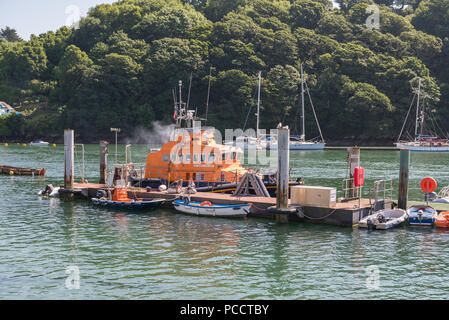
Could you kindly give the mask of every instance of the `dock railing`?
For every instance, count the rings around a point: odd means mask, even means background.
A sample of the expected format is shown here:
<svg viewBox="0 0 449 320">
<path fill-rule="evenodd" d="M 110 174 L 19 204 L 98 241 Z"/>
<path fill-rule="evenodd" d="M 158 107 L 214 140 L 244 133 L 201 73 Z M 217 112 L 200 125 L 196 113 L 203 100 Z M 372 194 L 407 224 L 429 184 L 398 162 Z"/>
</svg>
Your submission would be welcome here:
<svg viewBox="0 0 449 320">
<path fill-rule="evenodd" d="M 350 178 L 346 179 L 343 179 L 342 185 L 343 197 L 343 201 L 347 201 L 352 200 L 359 199 L 359 195 L 361 194 L 361 186 L 358 187 L 354 186 L 354 178 Z"/>
<path fill-rule="evenodd" d="M 385 179 L 383 180 L 378 180 L 374 182 L 374 202 L 376 203 L 380 201 L 391 200 L 392 200 L 393 196 L 393 180 L 391 179 Z"/>
</svg>

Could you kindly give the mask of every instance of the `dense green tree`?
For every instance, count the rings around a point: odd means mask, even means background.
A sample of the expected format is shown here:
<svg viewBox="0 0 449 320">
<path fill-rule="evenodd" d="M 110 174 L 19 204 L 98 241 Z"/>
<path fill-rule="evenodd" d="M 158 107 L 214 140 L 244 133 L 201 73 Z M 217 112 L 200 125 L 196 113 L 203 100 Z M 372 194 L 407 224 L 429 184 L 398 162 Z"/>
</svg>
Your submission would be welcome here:
<svg viewBox="0 0 449 320">
<path fill-rule="evenodd" d="M 0 39 L 3 39 L 9 42 L 19 42 L 24 40 L 18 35 L 16 30 L 6 26 L 5 28 L 0 30 Z"/>
<path fill-rule="evenodd" d="M 449 37 L 449 0 L 428 0 L 420 3 L 411 21 L 415 28 L 442 38 Z"/>
<path fill-rule="evenodd" d="M 320 20 L 325 14 L 327 10 L 325 6 L 321 3 L 310 0 L 296 0 L 292 5 L 290 9 L 290 14 L 292 18 L 292 27 L 295 28 L 300 27 L 310 29 L 314 29 L 317 25 Z"/>
<path fill-rule="evenodd" d="M 339 0 L 340 8 L 333 9 L 330 0 L 211 0 L 207 1 L 153 0 L 124 0 L 94 7 L 80 22 L 79 29 L 64 28 L 32 37 L 27 41 L 8 36 L 0 36 L 0 90 L 2 99 L 12 104 L 36 101 L 49 102 L 47 106 L 30 115 L 0 119 L 0 136 L 43 134 L 70 126 L 86 138 L 108 135 L 110 127 L 119 126 L 128 134 L 138 127 L 150 128 L 154 120 L 171 121 L 173 109 L 173 90 L 181 79 L 184 84 L 184 99 L 192 76 L 190 106 L 198 109 L 199 115 L 205 115 L 209 68 L 213 66 L 208 123 L 221 129 L 242 127 L 248 114 L 247 128 L 255 126 L 254 110 L 256 102 L 258 72 L 263 74 L 261 114 L 261 127 L 274 128 L 279 121 L 288 124 L 295 132 L 299 130 L 298 112 L 300 108 L 298 86 L 300 64 L 304 66 L 307 81 L 325 136 L 337 139 L 352 136 L 376 138 L 391 138 L 397 136 L 419 78 L 423 78 L 423 88 L 429 95 L 429 105 L 439 120 L 449 122 L 449 32 L 447 28 L 449 0 Z M 368 29 L 365 22 L 371 13 L 367 9 L 370 4 L 378 4 L 380 15 L 380 29 Z M 316 135 L 316 125 L 312 121 L 305 123 L 311 135 Z"/>
</svg>

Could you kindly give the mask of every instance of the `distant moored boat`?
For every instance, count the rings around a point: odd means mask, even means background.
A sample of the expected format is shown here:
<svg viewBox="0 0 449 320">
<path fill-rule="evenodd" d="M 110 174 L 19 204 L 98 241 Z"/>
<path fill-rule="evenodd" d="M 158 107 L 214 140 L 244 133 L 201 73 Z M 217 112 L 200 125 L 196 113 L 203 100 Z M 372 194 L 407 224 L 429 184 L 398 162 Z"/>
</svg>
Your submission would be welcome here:
<svg viewBox="0 0 449 320">
<path fill-rule="evenodd" d="M 41 140 L 39 141 L 34 141 L 30 143 L 30 146 L 48 146 L 49 144 L 49 142 L 45 142 Z"/>
</svg>

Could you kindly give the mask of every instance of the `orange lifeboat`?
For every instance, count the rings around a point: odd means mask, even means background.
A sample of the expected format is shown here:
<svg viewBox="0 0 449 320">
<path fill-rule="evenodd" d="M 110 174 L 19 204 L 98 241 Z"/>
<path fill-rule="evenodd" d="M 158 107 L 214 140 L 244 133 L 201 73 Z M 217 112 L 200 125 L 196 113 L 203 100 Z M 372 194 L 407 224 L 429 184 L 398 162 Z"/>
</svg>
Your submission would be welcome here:
<svg viewBox="0 0 449 320">
<path fill-rule="evenodd" d="M 449 212 L 443 212 L 439 214 L 435 221 L 435 225 L 438 227 L 445 228 L 449 228 Z"/>
</svg>

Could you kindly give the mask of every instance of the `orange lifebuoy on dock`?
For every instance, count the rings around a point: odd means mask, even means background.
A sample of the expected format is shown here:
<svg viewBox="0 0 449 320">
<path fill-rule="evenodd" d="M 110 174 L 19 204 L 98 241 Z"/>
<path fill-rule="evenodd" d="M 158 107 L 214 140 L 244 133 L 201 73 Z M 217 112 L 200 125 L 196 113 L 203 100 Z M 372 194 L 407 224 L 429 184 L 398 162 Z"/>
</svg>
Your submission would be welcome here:
<svg viewBox="0 0 449 320">
<path fill-rule="evenodd" d="M 203 201 L 201 204 L 201 206 L 210 206 L 211 208 L 212 204 L 212 203 L 208 201 Z"/>
<path fill-rule="evenodd" d="M 430 177 L 425 177 L 427 178 L 422 179 L 420 186 L 423 191 L 423 192 L 428 193 L 434 192 L 435 191 L 437 187 L 437 183 L 435 179 Z"/>
</svg>

